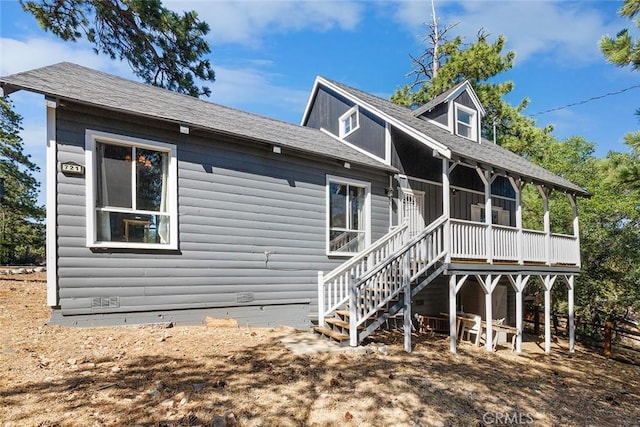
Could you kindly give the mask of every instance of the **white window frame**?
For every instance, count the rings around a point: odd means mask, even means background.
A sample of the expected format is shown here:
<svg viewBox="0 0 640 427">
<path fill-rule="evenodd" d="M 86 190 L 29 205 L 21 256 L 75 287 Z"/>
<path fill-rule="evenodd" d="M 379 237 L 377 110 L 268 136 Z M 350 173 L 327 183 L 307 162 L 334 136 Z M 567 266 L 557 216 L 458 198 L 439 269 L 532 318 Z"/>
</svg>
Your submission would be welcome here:
<svg viewBox="0 0 640 427">
<path fill-rule="evenodd" d="M 178 223 L 177 200 L 177 150 L 176 145 L 104 132 L 87 129 L 85 135 L 86 196 L 86 246 L 92 248 L 154 249 L 178 250 Z M 95 187 L 97 182 L 96 147 L 96 142 L 129 147 L 134 147 L 164 152 L 168 153 L 167 200 L 167 209 L 166 214 L 169 218 L 169 243 L 117 242 L 97 240 L 97 213 L 96 202 L 97 192 Z M 132 213 L 158 214 L 156 212 L 136 211 L 132 210 Z M 119 213 L 124 209 L 118 209 Z"/>
<path fill-rule="evenodd" d="M 348 252 L 330 251 L 330 244 L 331 218 L 330 193 L 330 184 L 333 183 L 360 187 L 365 189 L 365 210 L 364 214 L 365 220 L 365 246 L 364 250 L 371 245 L 371 183 L 369 182 L 336 176 L 330 175 L 326 175 L 326 235 L 325 239 L 326 243 L 326 251 L 327 255 L 334 256 L 351 257 L 356 255 L 360 252 Z"/>
<path fill-rule="evenodd" d="M 357 130 L 360 126 L 359 109 L 357 105 L 350 109 L 339 118 L 339 134 L 340 138 L 344 138 L 348 136 Z M 348 122 L 350 125 L 349 131 L 346 131 L 346 126 Z M 356 124 L 354 126 L 352 117 L 355 117 Z"/>
<path fill-rule="evenodd" d="M 455 103 L 454 106 L 455 117 L 454 124 L 455 129 L 455 134 L 461 137 L 475 141 L 477 141 L 478 130 L 477 129 L 477 111 L 461 104 Z M 458 112 L 461 111 L 470 115 L 470 123 L 468 124 L 458 119 Z M 459 126 L 461 125 L 470 129 L 470 136 L 462 135 L 459 131 Z"/>
<path fill-rule="evenodd" d="M 493 215 L 492 218 L 492 225 L 510 226 L 510 211 L 497 206 L 492 206 L 492 212 L 497 212 L 498 223 L 493 222 Z M 476 222 L 481 222 L 482 212 L 485 208 L 485 204 L 475 204 L 471 206 L 471 221 Z"/>
</svg>

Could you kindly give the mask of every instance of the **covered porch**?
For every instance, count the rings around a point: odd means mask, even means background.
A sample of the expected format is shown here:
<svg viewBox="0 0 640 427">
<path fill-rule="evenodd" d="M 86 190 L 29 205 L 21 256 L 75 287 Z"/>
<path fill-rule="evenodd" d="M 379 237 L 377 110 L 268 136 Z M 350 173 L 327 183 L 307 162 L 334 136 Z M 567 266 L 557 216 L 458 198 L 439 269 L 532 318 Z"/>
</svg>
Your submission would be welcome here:
<svg viewBox="0 0 640 427">
<path fill-rule="evenodd" d="M 513 339 L 513 350 L 522 352 L 523 322 L 523 293 L 528 284 L 536 280 L 544 286 L 545 331 L 544 348 L 546 353 L 551 352 L 551 288 L 565 283 L 567 291 L 570 353 L 574 351 L 575 335 L 573 294 L 576 275 L 580 272 L 580 249 L 577 201 L 578 194 L 561 187 L 504 170 L 463 161 L 441 158 L 442 176 L 440 181 L 442 202 L 444 265 L 443 279 L 447 281 L 447 302 L 440 298 L 440 315 L 445 314 L 448 319 L 451 352 L 455 353 L 462 328 L 460 293 L 465 284 L 471 281 L 478 284 L 481 291 L 477 295 L 476 315 L 481 316 L 481 333 L 486 350 L 494 350 L 496 331 Z M 549 200 L 553 190 L 565 195 L 573 215 L 567 234 L 552 232 Z M 526 229 L 523 225 L 523 190 L 526 185 L 534 186 L 541 199 L 542 211 L 541 230 Z M 511 293 L 510 304 L 513 315 L 503 323 L 497 324 L 493 311 L 496 287 L 507 282 Z M 399 207 L 407 212 L 399 217 L 409 224 L 409 234 L 418 234 L 424 219 L 419 209 L 407 209 L 405 200 L 401 200 Z M 482 181 L 483 192 L 462 187 L 452 177 L 454 170 L 464 169 L 467 180 L 471 172 Z M 495 207 L 496 197 L 492 190 L 497 179 L 510 186 L 513 193 L 513 200 Z M 464 192 L 475 192 L 475 198 L 459 196 Z"/>
</svg>

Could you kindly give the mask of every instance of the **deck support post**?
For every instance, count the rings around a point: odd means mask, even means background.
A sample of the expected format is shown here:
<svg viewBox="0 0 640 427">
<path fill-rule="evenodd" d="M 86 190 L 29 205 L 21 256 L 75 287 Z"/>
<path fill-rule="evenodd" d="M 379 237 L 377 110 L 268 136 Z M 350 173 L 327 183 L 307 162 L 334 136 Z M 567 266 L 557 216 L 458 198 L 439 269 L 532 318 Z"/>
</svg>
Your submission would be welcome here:
<svg viewBox="0 0 640 427">
<path fill-rule="evenodd" d="M 574 275 L 569 275 L 566 279 L 567 284 L 568 288 L 568 324 L 569 346 L 569 352 L 574 354 L 575 350 L 575 332 L 574 293 Z"/>
<path fill-rule="evenodd" d="M 516 327 L 517 331 L 516 340 L 516 352 L 519 353 L 522 351 L 522 345 L 523 323 L 523 299 L 522 301 L 523 288 L 522 275 L 518 274 L 516 278 L 515 284 L 516 290 Z"/>
<path fill-rule="evenodd" d="M 493 289 L 492 282 L 492 275 L 487 275 L 485 283 L 485 347 L 487 351 L 493 351 L 493 334 L 492 321 L 493 317 L 492 310 L 492 293 Z"/>
<path fill-rule="evenodd" d="M 557 277 L 555 276 L 545 275 L 543 280 L 545 289 L 544 299 L 545 333 L 545 353 L 548 354 L 551 352 L 551 289 Z"/>
<path fill-rule="evenodd" d="M 449 302 L 450 344 L 450 352 L 454 354 L 457 352 L 457 311 L 456 296 L 457 292 L 456 287 L 457 284 L 456 279 L 456 274 L 449 276 Z"/>
<path fill-rule="evenodd" d="M 403 312 L 404 318 L 404 349 L 406 353 L 411 353 L 412 349 L 411 341 L 412 327 L 411 302 L 411 277 L 410 260 L 409 251 L 403 255 L 403 261 L 402 275 L 404 294 L 404 308 Z"/>
</svg>

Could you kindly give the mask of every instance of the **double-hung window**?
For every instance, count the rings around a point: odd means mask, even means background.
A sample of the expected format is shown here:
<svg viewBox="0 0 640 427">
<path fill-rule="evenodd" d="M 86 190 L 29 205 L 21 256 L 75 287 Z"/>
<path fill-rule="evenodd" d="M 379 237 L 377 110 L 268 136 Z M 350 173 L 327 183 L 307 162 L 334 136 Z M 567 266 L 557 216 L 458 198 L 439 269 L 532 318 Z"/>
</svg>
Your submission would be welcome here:
<svg viewBox="0 0 640 427">
<path fill-rule="evenodd" d="M 350 254 L 362 251 L 370 244 L 370 183 L 342 178 L 327 176 L 328 204 L 328 254 Z"/>
<path fill-rule="evenodd" d="M 88 130 L 85 141 L 87 172 L 87 245 L 92 247 L 177 249 L 177 165 L 175 145 Z"/>
<path fill-rule="evenodd" d="M 473 110 L 457 104 L 456 103 L 455 108 L 456 134 L 463 137 L 474 140 L 478 139 L 477 138 L 476 119 L 476 112 Z"/>
<path fill-rule="evenodd" d="M 358 106 L 355 106 L 342 115 L 339 120 L 339 134 L 340 138 L 344 138 L 356 130 L 359 126 L 359 111 Z"/>
</svg>

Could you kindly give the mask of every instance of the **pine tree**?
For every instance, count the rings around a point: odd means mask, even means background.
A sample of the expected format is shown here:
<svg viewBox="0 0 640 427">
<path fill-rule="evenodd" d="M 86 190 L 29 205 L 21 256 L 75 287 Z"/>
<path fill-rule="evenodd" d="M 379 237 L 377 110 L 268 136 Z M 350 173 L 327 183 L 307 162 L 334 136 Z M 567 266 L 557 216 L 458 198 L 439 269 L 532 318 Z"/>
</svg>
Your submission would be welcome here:
<svg viewBox="0 0 640 427">
<path fill-rule="evenodd" d="M 210 89 L 204 86 L 198 87 L 195 80 L 214 81 L 215 75 L 208 60 L 202 58 L 211 51 L 205 37 L 209 31 L 209 25 L 199 20 L 196 11 L 185 12 L 181 15 L 163 7 L 160 0 L 21 0 L 23 9 L 34 16 L 45 31 L 50 31 L 63 40 L 75 42 L 84 37 L 93 44 L 95 52 L 105 54 L 113 59 L 126 60 L 136 75 L 146 83 L 193 96 L 210 95 Z"/>
<path fill-rule="evenodd" d="M 36 203 L 40 185 L 32 175 L 40 169 L 24 151 L 24 145 L 20 134 L 22 117 L 14 112 L 12 103 L 7 97 L 0 97 L 0 178 L 3 183 L 3 195 L 1 204 L 0 231 L 0 263 L 18 263 L 31 262 L 44 257 L 44 237 L 40 222 L 44 217 L 44 208 Z"/>
</svg>

